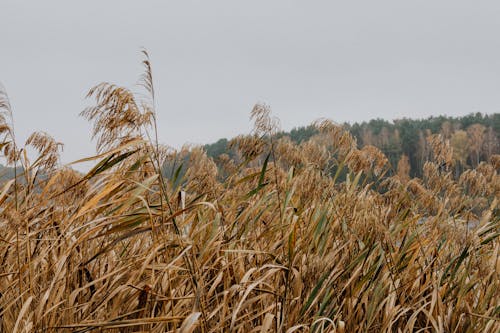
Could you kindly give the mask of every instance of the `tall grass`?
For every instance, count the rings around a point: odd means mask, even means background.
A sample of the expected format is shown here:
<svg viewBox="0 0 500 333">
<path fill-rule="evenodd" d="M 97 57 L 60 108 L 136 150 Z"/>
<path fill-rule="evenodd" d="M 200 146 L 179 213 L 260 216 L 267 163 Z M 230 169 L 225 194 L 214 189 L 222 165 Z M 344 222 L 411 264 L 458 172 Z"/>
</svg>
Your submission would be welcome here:
<svg viewBox="0 0 500 333">
<path fill-rule="evenodd" d="M 10 163 L 22 166 L 23 172 L 4 184 L 0 192 L 0 332 L 418 332 L 498 332 L 500 328 L 500 255 L 498 202 L 500 191 L 500 155 L 455 179 L 451 168 L 455 162 L 449 143 L 438 136 L 430 137 L 435 159 L 425 165 L 423 179 L 411 179 L 392 171 L 386 157 L 375 146 L 358 149 L 354 137 L 330 121 L 318 121 L 319 134 L 297 146 L 286 138 L 274 139 L 278 123 L 272 118 L 268 106 L 258 104 L 250 114 L 255 123 L 254 132 L 230 142 L 240 153 L 234 158 L 222 156 L 219 167 L 199 148 L 176 150 L 158 144 L 151 67 L 146 53 L 146 73 L 141 80 L 147 94 L 136 95 L 129 89 L 105 83 L 93 88 L 89 94 L 97 103 L 82 113 L 92 124 L 99 154 L 81 161 L 95 160 L 95 166 L 85 175 L 59 163 L 58 156 L 60 144 L 45 133 L 34 133 L 23 146 L 16 143 L 11 123 L 11 111 L 6 95 L 0 95 L 2 151 Z M 30 162 L 25 151 L 29 145 L 40 153 Z M 161 168 L 166 164 L 175 166 L 172 173 L 164 176 Z"/>
</svg>

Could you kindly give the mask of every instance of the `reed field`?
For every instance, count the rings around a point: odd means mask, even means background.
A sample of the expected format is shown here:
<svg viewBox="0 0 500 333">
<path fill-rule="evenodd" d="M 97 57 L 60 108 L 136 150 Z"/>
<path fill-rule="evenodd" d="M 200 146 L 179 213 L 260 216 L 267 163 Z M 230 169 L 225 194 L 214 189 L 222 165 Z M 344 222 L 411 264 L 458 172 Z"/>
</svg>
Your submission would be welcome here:
<svg viewBox="0 0 500 333">
<path fill-rule="evenodd" d="M 16 175 L 0 187 L 0 332 L 431 332 L 500 332 L 500 154 L 457 175 L 451 170 L 456 162 L 450 142 L 437 134 L 427 137 L 433 158 L 424 165 L 422 178 L 411 178 L 403 166 L 391 166 L 384 154 L 374 146 L 359 147 L 351 134 L 330 120 L 316 121 L 318 133 L 304 142 L 294 143 L 286 137 L 275 137 L 280 125 L 266 105 L 257 104 L 251 112 L 252 132 L 229 141 L 237 155 L 222 155 L 214 162 L 201 147 L 186 147 L 176 150 L 158 143 L 157 126 L 152 71 L 146 54 L 141 94 L 106 82 L 88 92 L 93 105 L 81 113 L 91 123 L 98 154 L 78 161 L 92 161 L 95 165 L 85 174 L 59 162 L 61 144 L 46 133 L 33 133 L 24 144 L 15 140 L 11 108 L 6 94 L 1 94 L 1 151 L 9 166 L 16 167 Z"/>
</svg>

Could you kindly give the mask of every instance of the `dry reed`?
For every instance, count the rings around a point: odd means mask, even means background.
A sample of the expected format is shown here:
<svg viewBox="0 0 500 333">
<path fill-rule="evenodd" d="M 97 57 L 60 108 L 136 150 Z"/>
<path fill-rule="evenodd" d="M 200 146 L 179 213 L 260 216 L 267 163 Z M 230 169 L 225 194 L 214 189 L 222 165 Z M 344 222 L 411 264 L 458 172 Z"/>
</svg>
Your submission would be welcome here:
<svg viewBox="0 0 500 333">
<path fill-rule="evenodd" d="M 291 332 L 498 332 L 500 328 L 500 256 L 498 200 L 500 195 L 499 155 L 456 178 L 449 170 L 453 156 L 449 143 L 441 137 L 430 138 L 434 159 L 425 165 L 423 179 L 409 179 L 407 170 L 390 177 L 387 158 L 373 146 L 358 149 L 354 137 L 329 120 L 318 123 L 319 134 L 300 145 L 273 136 L 278 126 L 267 106 L 257 105 L 252 112 L 256 128 L 250 135 L 237 138 L 232 143 L 238 153 L 234 159 L 223 155 L 221 171 L 199 147 L 179 152 L 162 148 L 157 142 L 151 66 L 146 54 L 143 84 L 151 99 L 141 102 L 131 90 L 105 83 L 89 91 L 97 103 L 82 114 L 93 123 L 99 155 L 83 159 L 98 161 L 86 175 L 58 164 L 59 143 L 46 134 L 37 132 L 26 142 L 40 153 L 32 164 L 24 153 L 26 147 L 17 147 L 9 119 L 10 107 L 5 94 L 0 95 L 2 151 L 11 165 L 21 165 L 23 171 L 14 180 L 4 183 L 0 193 L 0 331 L 5 332 Z M 174 165 L 172 175 L 161 173 L 166 162 Z"/>
</svg>

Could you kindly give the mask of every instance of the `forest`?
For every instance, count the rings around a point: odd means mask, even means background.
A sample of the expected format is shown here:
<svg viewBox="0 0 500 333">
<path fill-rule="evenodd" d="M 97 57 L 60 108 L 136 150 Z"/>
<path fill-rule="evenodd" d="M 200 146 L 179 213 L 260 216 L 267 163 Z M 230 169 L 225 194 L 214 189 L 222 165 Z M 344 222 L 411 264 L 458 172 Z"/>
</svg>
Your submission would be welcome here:
<svg viewBox="0 0 500 333">
<path fill-rule="evenodd" d="M 426 119 L 399 119 L 392 121 L 381 119 L 376 119 L 360 123 L 345 123 L 340 125 L 356 138 L 358 148 L 365 146 L 372 145 L 380 149 L 387 157 L 392 167 L 392 172 L 396 172 L 398 167 L 408 169 L 409 175 L 421 178 L 424 164 L 431 159 L 431 150 L 427 138 L 435 134 L 439 134 L 451 144 L 456 159 L 455 172 L 458 175 L 468 168 L 475 167 L 482 161 L 488 161 L 491 156 L 500 153 L 500 113 L 489 114 L 472 113 L 466 116 L 458 117 L 446 116 L 430 117 Z M 310 125 L 295 128 L 288 132 L 281 131 L 276 134 L 277 138 L 288 136 L 293 142 L 298 144 L 309 139 L 318 133 L 316 126 Z M 222 154 L 235 155 L 229 148 L 227 139 L 221 139 L 214 143 L 205 145 L 204 148 L 209 156 L 216 159 Z"/>
</svg>

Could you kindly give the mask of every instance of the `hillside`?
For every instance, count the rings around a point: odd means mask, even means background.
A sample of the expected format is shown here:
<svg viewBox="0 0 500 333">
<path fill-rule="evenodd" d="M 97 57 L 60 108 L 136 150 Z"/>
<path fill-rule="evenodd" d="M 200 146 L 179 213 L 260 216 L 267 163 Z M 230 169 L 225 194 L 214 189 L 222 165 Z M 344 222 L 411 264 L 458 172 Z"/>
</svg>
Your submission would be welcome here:
<svg viewBox="0 0 500 333">
<path fill-rule="evenodd" d="M 1 183 L 6 180 L 13 179 L 16 173 L 15 174 L 15 169 L 12 167 L 8 167 L 1 164 L 0 165 L 0 183 Z M 22 173 L 22 169 L 20 168 L 17 169 L 18 173 L 20 174 Z"/>
<path fill-rule="evenodd" d="M 408 159 L 411 176 L 421 176 L 423 166 L 430 158 L 430 147 L 427 139 L 434 134 L 441 134 L 445 140 L 449 141 L 458 162 L 455 167 L 458 174 L 471 167 L 475 167 L 482 161 L 487 161 L 492 155 L 500 153 L 500 112 L 489 115 L 478 113 L 460 117 L 442 116 L 423 119 L 399 119 L 392 121 L 376 119 L 360 123 L 342 124 L 342 127 L 349 131 L 356 139 L 358 149 L 372 144 L 379 149 L 387 156 L 393 169 L 396 170 L 399 162 Z M 299 144 L 308 140 L 319 132 L 313 125 L 295 128 L 288 132 L 279 132 L 275 135 L 277 139 L 284 137 L 290 138 L 292 142 Z M 221 139 L 214 143 L 205 145 L 204 148 L 209 156 L 216 160 L 222 154 L 234 155 L 234 151 L 229 147 L 230 139 Z"/>
</svg>

